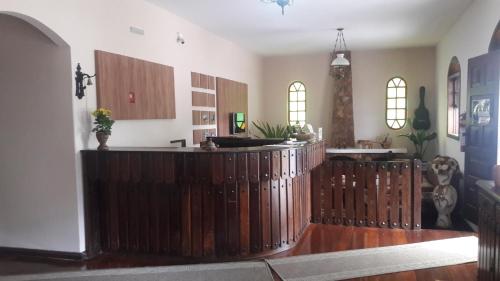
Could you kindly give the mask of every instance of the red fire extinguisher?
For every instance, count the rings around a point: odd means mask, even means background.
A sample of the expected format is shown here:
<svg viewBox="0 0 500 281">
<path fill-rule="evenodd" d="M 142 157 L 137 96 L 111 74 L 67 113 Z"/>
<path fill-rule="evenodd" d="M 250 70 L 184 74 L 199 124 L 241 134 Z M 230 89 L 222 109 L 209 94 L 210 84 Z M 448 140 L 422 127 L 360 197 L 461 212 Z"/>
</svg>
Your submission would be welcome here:
<svg viewBox="0 0 500 281">
<path fill-rule="evenodd" d="M 459 132 L 460 146 L 461 152 L 465 152 L 466 147 L 467 143 L 467 130 L 466 113 L 462 113 L 461 115 L 460 113 L 459 124 Z"/>
</svg>

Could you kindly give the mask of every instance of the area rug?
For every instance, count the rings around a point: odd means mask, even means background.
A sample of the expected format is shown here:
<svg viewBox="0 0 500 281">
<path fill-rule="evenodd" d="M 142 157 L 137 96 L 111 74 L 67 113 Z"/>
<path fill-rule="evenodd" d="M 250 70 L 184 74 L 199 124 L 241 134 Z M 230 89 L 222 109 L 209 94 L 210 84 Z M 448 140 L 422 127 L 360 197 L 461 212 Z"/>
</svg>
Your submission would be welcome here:
<svg viewBox="0 0 500 281">
<path fill-rule="evenodd" d="M 239 263 L 227 263 L 198 265 L 176 266 L 141 268 L 86 271 L 33 275 L 0 276 L 0 280 L 5 281 L 29 281 L 33 280 L 42 281 L 54 280 L 57 281 L 106 281 L 232 281 L 236 280 L 249 281 L 273 281 L 272 275 L 267 265 L 263 262 L 243 262 Z"/>
<path fill-rule="evenodd" d="M 457 238 L 403 245 L 346 251 L 322 254 L 309 255 L 265 260 L 277 274 L 285 281 L 326 281 L 341 280 L 385 274 L 406 271 L 454 265 L 472 262 L 476 262 L 478 257 L 478 237 L 471 236 L 469 237 Z"/>
</svg>

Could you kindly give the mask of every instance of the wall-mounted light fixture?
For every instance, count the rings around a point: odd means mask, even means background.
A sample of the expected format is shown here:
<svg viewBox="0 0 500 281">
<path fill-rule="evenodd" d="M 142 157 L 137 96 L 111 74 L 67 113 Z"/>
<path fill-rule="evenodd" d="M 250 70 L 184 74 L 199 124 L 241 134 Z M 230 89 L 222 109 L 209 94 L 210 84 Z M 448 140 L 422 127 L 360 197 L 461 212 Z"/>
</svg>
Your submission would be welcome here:
<svg viewBox="0 0 500 281">
<path fill-rule="evenodd" d="M 84 91 L 86 88 L 86 86 L 89 86 L 93 85 L 92 78 L 96 76 L 95 74 L 93 75 L 89 75 L 85 73 L 82 72 L 81 69 L 80 63 L 78 63 L 76 69 L 75 75 L 76 89 L 76 94 L 75 94 L 78 99 L 82 99 L 85 95 Z M 84 85 L 86 79 L 86 85 L 85 87 Z"/>
</svg>

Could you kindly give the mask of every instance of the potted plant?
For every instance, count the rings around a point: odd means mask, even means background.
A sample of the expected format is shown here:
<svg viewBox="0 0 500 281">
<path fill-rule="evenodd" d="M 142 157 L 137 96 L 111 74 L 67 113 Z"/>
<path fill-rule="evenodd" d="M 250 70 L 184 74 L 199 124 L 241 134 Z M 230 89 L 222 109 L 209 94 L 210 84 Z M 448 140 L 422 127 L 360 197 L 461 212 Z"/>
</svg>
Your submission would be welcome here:
<svg viewBox="0 0 500 281">
<path fill-rule="evenodd" d="M 435 132 L 428 132 L 431 127 L 431 123 L 430 119 L 429 112 L 425 105 L 425 95 L 426 91 L 425 87 L 420 87 L 419 91 L 420 91 L 419 95 L 420 99 L 419 107 L 415 110 L 413 119 L 409 118 L 407 124 L 411 126 L 409 133 L 401 135 L 400 136 L 408 138 L 415 146 L 415 152 L 414 157 L 418 159 L 423 160 L 423 156 L 424 157 L 429 144 L 432 140 L 436 139 L 437 135 Z"/>
<path fill-rule="evenodd" d="M 415 152 L 414 157 L 418 159 L 423 160 L 423 158 L 431 141 L 435 139 L 436 139 L 437 135 L 435 132 L 428 132 L 428 130 L 420 129 L 414 129 L 412 126 L 409 133 L 400 135 L 401 137 L 405 137 L 412 142 L 415 148 Z M 411 120 L 409 122 L 411 125 Z"/>
<path fill-rule="evenodd" d="M 108 150 L 109 148 L 106 143 L 108 139 L 111 134 L 111 130 L 113 125 L 115 121 L 111 119 L 111 111 L 104 108 L 100 108 L 96 110 L 91 114 L 96 118 L 93 123 L 95 126 L 91 131 L 96 133 L 96 137 L 100 145 L 98 146 L 97 150 Z"/>
<path fill-rule="evenodd" d="M 283 139 L 285 140 L 289 138 L 293 130 L 291 126 L 284 126 L 279 124 L 275 126 L 271 125 L 267 122 L 258 121 L 256 122 L 252 122 L 253 124 L 260 132 L 265 138 L 276 139 Z"/>
</svg>

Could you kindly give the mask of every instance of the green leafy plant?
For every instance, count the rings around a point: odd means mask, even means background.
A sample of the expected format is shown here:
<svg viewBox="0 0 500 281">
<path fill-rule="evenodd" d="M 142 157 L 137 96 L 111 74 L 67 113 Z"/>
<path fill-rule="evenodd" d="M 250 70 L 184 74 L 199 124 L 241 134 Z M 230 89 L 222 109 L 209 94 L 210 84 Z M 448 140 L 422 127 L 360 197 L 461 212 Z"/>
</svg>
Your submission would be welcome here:
<svg viewBox="0 0 500 281">
<path fill-rule="evenodd" d="M 412 142 L 415 147 L 415 152 L 414 157 L 418 159 L 423 159 L 424 156 L 431 141 L 437 138 L 437 133 L 433 132 L 431 134 L 428 130 L 420 129 L 415 129 L 411 125 L 411 131 L 406 134 L 398 135 L 401 137 L 405 137 Z M 412 120 L 410 118 L 408 124 L 412 124 Z"/>
<path fill-rule="evenodd" d="M 103 133 L 107 135 L 111 135 L 111 130 L 113 125 L 115 121 L 111 119 L 111 111 L 107 109 L 103 108 L 100 108 L 96 110 L 91 115 L 95 117 L 95 119 L 93 123 L 95 126 L 92 130 L 92 132 L 101 133 Z"/>
<path fill-rule="evenodd" d="M 258 122 L 252 122 L 253 124 L 260 132 L 265 138 L 275 138 L 288 139 L 290 135 L 292 132 L 292 126 L 284 126 L 279 124 L 274 126 L 269 124 L 268 122 L 256 121 Z"/>
</svg>

